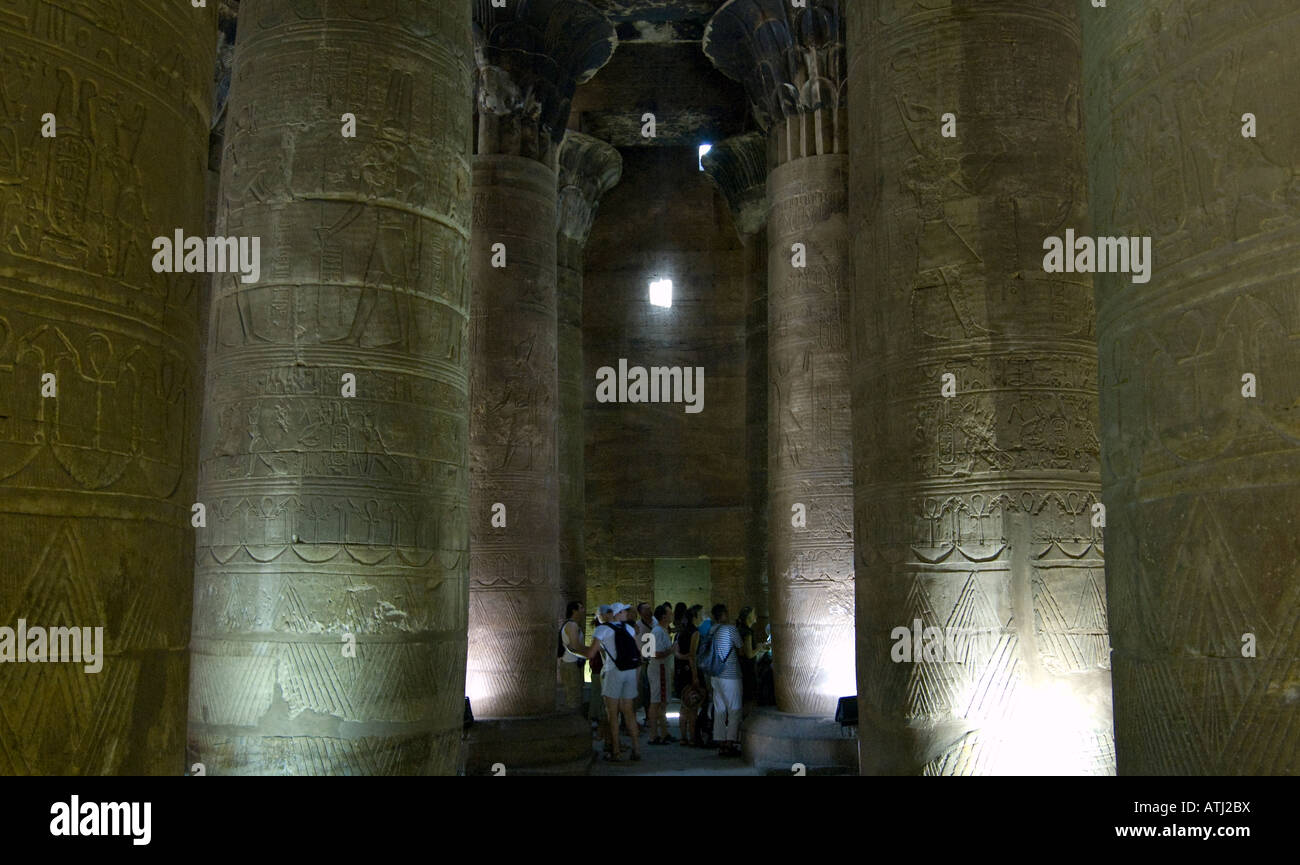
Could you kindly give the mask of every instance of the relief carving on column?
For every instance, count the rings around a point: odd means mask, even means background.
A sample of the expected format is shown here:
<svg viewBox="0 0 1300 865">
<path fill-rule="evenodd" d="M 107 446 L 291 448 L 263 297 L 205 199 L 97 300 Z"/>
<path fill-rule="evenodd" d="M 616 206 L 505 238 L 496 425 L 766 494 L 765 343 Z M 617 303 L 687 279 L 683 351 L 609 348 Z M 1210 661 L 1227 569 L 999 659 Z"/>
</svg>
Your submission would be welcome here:
<svg viewBox="0 0 1300 865">
<path fill-rule="evenodd" d="M 838 0 L 811 0 L 804 9 L 773 0 L 729 0 L 712 17 L 703 36 L 704 51 L 722 73 L 745 84 L 756 119 L 767 135 L 767 160 L 752 154 L 738 167 L 752 173 L 774 164 L 767 176 L 767 228 L 768 409 L 767 420 L 770 591 L 778 709 L 790 713 L 830 715 L 838 699 L 854 690 L 853 636 L 852 437 L 849 403 L 849 348 L 847 326 L 850 273 L 847 241 L 847 125 L 842 7 Z"/>
<path fill-rule="evenodd" d="M 601 140 L 570 130 L 566 134 L 558 155 L 557 234 L 558 381 L 559 389 L 558 448 L 559 452 L 561 597 L 557 601 L 557 615 L 563 617 L 562 603 L 586 599 L 585 493 L 583 411 L 585 385 L 582 352 L 583 252 L 602 196 L 621 180 L 622 159 L 617 149 Z"/>
<path fill-rule="evenodd" d="M 768 251 L 766 226 L 769 218 L 767 134 L 751 132 L 715 143 L 702 159 L 703 169 L 726 198 L 735 227 L 745 248 L 746 316 L 746 458 L 748 469 L 745 578 L 744 593 L 765 625 L 769 616 L 768 587 L 768 339 Z"/>
<path fill-rule="evenodd" d="M 1115 669 L 1116 731 L 1121 774 L 1294 774 L 1300 770 L 1300 739 L 1295 728 L 1296 658 L 1300 656 L 1300 558 L 1295 545 L 1295 515 L 1300 507 L 1300 229 L 1300 119 L 1290 82 L 1299 74 L 1294 47 L 1300 34 L 1293 4 L 1272 0 L 1225 6 L 1180 0 L 1159 0 L 1084 19 L 1087 128 L 1107 130 L 1089 150 L 1093 213 L 1097 235 L 1152 237 L 1154 266 L 1150 283 L 1136 286 L 1121 274 L 1096 277 L 1101 374 L 1101 429 Z M 1255 138 L 1242 136 L 1246 112 L 1258 120 Z M 1256 395 L 1244 396 L 1243 375 L 1254 376 Z M 1134 32 L 1143 34 L 1143 51 L 1130 51 Z"/>
<path fill-rule="evenodd" d="M 210 317 L 200 496 L 207 508 L 207 527 L 198 531 L 189 744 L 211 774 L 444 774 L 453 772 L 459 744 L 468 560 L 467 459 L 470 165 L 470 23 L 468 10 L 433 0 L 384 4 L 244 0 L 227 111 L 217 234 L 261 237 L 262 267 L 258 282 L 216 275 Z M 356 115 L 357 139 L 339 134 L 344 112 Z M 344 633 L 357 639 L 353 658 L 340 651 Z M 341 390 L 348 374 L 355 376 L 355 397 Z"/>
<path fill-rule="evenodd" d="M 854 401 L 860 696 L 873 721 L 863 748 L 863 771 L 935 774 L 1024 773 L 1109 774 L 1114 772 L 1102 530 L 1090 524 L 1099 498 L 1100 438 L 1096 422 L 1098 381 L 1091 282 L 1087 275 L 1052 276 L 1042 273 L 1042 238 L 1088 222 L 1080 101 L 1079 28 L 1073 1 L 984 3 L 970 18 L 945 8 L 923 13 L 886 0 L 872 0 L 850 14 L 851 109 L 879 123 L 870 136 L 853 138 L 851 189 L 856 272 Z M 945 630 L 958 656 L 904 661 L 892 657 L 893 629 L 916 621 Z M 939 134 L 947 112 L 957 117 L 957 137 Z"/>
<path fill-rule="evenodd" d="M 560 555 L 562 484 L 561 445 L 561 401 L 572 400 L 572 389 L 561 387 L 560 361 L 571 366 L 573 346 L 560 346 L 561 311 L 558 305 L 561 278 L 571 303 L 577 299 L 572 266 L 557 267 L 560 246 L 572 265 L 577 243 L 556 229 L 561 214 L 579 219 L 565 230 L 585 231 L 591 212 L 569 192 L 561 203 L 556 168 L 575 86 L 589 79 L 610 59 L 617 42 L 612 24 L 593 7 L 579 0 L 523 0 L 499 9 L 482 0 L 474 5 L 476 62 L 477 150 L 474 166 L 473 300 L 471 392 L 471 578 L 467 694 L 484 717 L 516 718 L 543 715 L 555 711 L 555 635 L 567 593 L 575 589 L 562 574 Z M 508 267 L 492 267 L 492 246 L 499 242 L 508 249 Z M 490 511 L 497 502 L 507 507 L 508 523 L 492 525 Z M 507 619 L 520 623 L 508 636 L 501 633 L 500 622 Z M 574 471 L 572 451 L 566 451 L 570 475 Z"/>
<path fill-rule="evenodd" d="M 769 245 L 767 421 L 770 590 L 774 647 L 784 654 L 776 672 L 777 704 L 782 711 L 804 714 L 831 714 L 838 698 L 854 691 L 853 657 L 854 585 L 850 350 L 847 327 L 851 273 L 845 236 L 847 228 L 847 158 L 832 154 L 791 161 L 774 169 L 769 179 L 770 212 L 766 235 Z M 793 263 L 796 243 L 803 249 L 802 267 Z"/>
<path fill-rule="evenodd" d="M 0 624 L 102 629 L 101 667 L 92 673 L 77 663 L 0 663 L 0 775 L 180 774 L 184 761 L 187 620 L 192 594 L 193 531 L 189 525 L 197 452 L 200 277 L 192 273 L 155 273 L 152 240 L 177 230 L 201 235 L 216 11 L 169 4 L 7 3 L 0 10 L 0 470 Z M 46 113 L 53 115 L 54 133 L 45 138 Z"/>
</svg>

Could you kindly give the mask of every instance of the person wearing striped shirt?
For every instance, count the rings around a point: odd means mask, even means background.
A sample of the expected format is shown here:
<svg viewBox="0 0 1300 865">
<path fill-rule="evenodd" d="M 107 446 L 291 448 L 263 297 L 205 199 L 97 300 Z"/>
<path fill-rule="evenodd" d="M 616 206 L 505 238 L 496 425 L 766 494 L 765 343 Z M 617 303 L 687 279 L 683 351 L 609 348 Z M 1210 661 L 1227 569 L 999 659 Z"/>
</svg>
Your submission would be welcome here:
<svg viewBox="0 0 1300 865">
<path fill-rule="evenodd" d="M 712 631 L 713 639 L 712 648 L 715 658 L 725 659 L 721 673 L 711 677 L 714 700 L 714 739 L 719 748 L 719 755 L 725 757 L 740 756 L 739 733 L 743 701 L 741 669 L 739 659 L 742 645 L 738 630 L 728 621 L 728 611 L 725 604 L 716 604 L 712 609 L 713 626 Z"/>
</svg>

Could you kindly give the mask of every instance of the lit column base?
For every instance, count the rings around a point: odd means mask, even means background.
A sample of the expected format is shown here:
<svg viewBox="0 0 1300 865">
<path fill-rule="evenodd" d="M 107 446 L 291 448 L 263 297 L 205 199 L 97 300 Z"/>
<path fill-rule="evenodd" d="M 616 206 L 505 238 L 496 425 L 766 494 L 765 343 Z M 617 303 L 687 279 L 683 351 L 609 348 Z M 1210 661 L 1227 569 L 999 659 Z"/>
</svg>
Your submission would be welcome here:
<svg viewBox="0 0 1300 865">
<path fill-rule="evenodd" d="M 850 735 L 831 717 L 788 714 L 769 708 L 756 709 L 745 721 L 742 730 L 742 747 L 745 760 L 758 769 L 794 773 L 794 764 L 803 764 L 805 772 L 825 774 L 856 773 L 859 762 L 858 739 Z"/>
</svg>

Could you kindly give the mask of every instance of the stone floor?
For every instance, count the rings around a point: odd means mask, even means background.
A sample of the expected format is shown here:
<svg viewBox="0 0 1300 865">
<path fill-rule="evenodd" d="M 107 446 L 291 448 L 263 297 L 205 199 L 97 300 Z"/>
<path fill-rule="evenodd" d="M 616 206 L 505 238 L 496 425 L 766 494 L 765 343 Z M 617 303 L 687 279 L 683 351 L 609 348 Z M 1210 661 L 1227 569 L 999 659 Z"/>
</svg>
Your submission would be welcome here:
<svg viewBox="0 0 1300 865">
<path fill-rule="evenodd" d="M 592 776 L 618 776 L 625 775 L 646 776 L 711 775 L 756 776 L 765 774 L 745 763 L 743 758 L 720 758 L 715 750 L 683 747 L 679 742 L 661 746 L 648 745 L 648 737 L 643 732 L 640 737 L 642 760 L 634 763 L 626 758 L 630 750 L 630 741 L 624 733 L 621 747 L 625 761 L 617 763 L 606 762 L 601 758 L 603 743 L 600 736 L 593 732 L 593 748 L 598 754 L 591 771 Z M 680 740 L 679 718 L 673 716 L 680 712 L 680 703 L 674 699 L 668 706 L 670 733 Z"/>
</svg>

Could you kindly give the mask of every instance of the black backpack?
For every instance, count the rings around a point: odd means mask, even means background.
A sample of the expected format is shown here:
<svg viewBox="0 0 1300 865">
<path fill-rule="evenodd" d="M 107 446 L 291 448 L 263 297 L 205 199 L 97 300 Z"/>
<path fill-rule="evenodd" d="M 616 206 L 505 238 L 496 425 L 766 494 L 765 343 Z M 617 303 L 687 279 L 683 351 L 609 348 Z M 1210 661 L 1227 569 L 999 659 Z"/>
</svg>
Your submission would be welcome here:
<svg viewBox="0 0 1300 865">
<path fill-rule="evenodd" d="M 566 649 L 563 640 L 563 631 L 568 623 L 567 621 L 561 625 L 559 630 L 557 633 L 557 659 L 563 659 L 566 654 Z"/>
<path fill-rule="evenodd" d="M 626 671 L 639 669 L 641 659 L 635 638 L 628 632 L 627 627 L 624 623 L 615 622 L 609 624 L 615 635 L 615 645 L 617 654 L 613 661 L 617 669 Z"/>
</svg>

